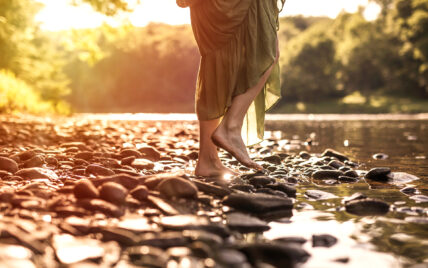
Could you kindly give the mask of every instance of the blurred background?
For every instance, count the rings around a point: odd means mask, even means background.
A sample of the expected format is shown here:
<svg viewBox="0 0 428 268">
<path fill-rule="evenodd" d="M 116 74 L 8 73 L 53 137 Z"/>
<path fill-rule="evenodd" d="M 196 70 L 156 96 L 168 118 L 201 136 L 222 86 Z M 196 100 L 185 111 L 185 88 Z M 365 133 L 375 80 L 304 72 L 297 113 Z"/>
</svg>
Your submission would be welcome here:
<svg viewBox="0 0 428 268">
<path fill-rule="evenodd" d="M 190 27 L 189 10 L 178 8 L 173 0 L 0 0 L 0 113 L 20 112 L 69 114 L 75 112 L 158 112 L 193 113 L 195 84 L 199 61 L 199 53 Z M 277 113 L 407 113 L 428 112 L 428 0 L 287 0 L 280 19 L 280 28 L 282 99 L 270 112 Z"/>
</svg>

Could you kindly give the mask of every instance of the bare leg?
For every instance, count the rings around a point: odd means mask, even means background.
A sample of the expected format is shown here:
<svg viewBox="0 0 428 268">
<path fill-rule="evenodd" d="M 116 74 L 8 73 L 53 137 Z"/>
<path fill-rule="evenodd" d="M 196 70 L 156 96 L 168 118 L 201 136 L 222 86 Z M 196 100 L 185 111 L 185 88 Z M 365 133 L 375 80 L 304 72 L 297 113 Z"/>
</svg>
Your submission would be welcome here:
<svg viewBox="0 0 428 268">
<path fill-rule="evenodd" d="M 233 98 L 232 103 L 221 122 L 213 134 L 212 137 L 214 144 L 230 153 L 242 164 L 248 167 L 259 170 L 263 170 L 262 166 L 251 160 L 241 136 L 241 130 L 243 125 L 243 121 L 248 109 L 252 102 L 264 86 L 271 73 L 273 67 L 279 57 L 278 41 L 277 43 L 277 53 L 275 61 L 261 77 L 256 85 L 249 89 L 243 94 L 241 94 Z"/>
<path fill-rule="evenodd" d="M 200 131 L 200 137 L 199 156 L 197 164 L 195 170 L 195 175 L 200 176 L 220 176 L 226 174 L 237 174 L 233 171 L 224 166 L 218 156 L 217 146 L 212 142 L 211 138 L 212 134 L 217 127 L 221 119 L 213 119 L 215 120 L 199 121 Z"/>
</svg>

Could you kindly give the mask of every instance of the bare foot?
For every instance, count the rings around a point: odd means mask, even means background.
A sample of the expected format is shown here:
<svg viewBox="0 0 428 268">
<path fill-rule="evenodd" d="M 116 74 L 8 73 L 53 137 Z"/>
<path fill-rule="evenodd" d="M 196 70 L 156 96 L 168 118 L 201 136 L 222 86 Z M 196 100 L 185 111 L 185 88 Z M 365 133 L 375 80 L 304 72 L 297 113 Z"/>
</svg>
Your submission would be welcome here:
<svg viewBox="0 0 428 268">
<path fill-rule="evenodd" d="M 212 140 L 215 145 L 225 150 L 234 156 L 239 162 L 245 166 L 258 170 L 263 170 L 263 167 L 252 160 L 249 156 L 245 145 L 243 141 L 241 136 L 241 132 L 237 129 L 238 130 L 229 130 L 221 123 L 214 132 L 212 136 Z"/>
<path fill-rule="evenodd" d="M 223 176 L 228 174 L 233 176 L 234 175 L 238 175 L 238 173 L 228 168 L 222 164 L 220 159 L 218 158 L 216 159 L 211 159 L 207 160 L 203 159 L 199 159 L 196 166 L 195 171 L 195 175 L 197 176 L 208 177 L 212 177 Z"/>
</svg>

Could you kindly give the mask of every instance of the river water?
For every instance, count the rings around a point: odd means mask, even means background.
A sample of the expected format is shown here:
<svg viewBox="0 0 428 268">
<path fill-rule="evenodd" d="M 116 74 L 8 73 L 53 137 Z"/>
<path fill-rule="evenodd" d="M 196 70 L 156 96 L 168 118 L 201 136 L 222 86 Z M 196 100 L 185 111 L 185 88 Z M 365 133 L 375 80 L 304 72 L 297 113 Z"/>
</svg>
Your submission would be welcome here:
<svg viewBox="0 0 428 268">
<path fill-rule="evenodd" d="M 406 172 L 421 178 L 412 182 L 399 184 L 383 183 L 370 183 L 364 180 L 354 183 L 344 183 L 336 185 L 320 185 L 313 182 L 298 186 L 297 204 L 302 203 L 312 205 L 302 209 L 296 209 L 288 222 L 281 223 L 275 222 L 270 224 L 272 229 L 263 235 L 270 239 L 286 236 L 302 236 L 309 239 L 315 234 L 329 234 L 338 238 L 338 243 L 329 248 L 314 247 L 308 242 L 303 245 L 313 255 L 302 267 L 410 267 L 417 264 L 428 268 L 428 225 L 427 220 L 428 202 L 418 202 L 398 190 L 408 186 L 417 188 L 420 195 L 428 196 L 428 121 L 425 117 L 375 116 L 292 116 L 282 115 L 271 117 L 266 124 L 269 135 L 291 140 L 312 140 L 312 146 L 292 146 L 288 148 L 291 152 L 305 150 L 311 153 L 321 153 L 327 148 L 332 148 L 345 154 L 361 165 L 356 169 L 367 170 L 373 167 L 389 167 L 395 172 Z M 302 194 L 309 189 L 317 189 L 332 193 L 340 197 L 349 196 L 357 192 L 392 203 L 391 212 L 382 216 L 355 216 L 340 209 L 342 198 L 330 199 L 323 201 L 310 201 Z M 386 159 L 374 159 L 373 154 L 382 153 L 387 155 Z M 415 219 L 425 218 L 425 222 L 413 223 Z"/>
</svg>

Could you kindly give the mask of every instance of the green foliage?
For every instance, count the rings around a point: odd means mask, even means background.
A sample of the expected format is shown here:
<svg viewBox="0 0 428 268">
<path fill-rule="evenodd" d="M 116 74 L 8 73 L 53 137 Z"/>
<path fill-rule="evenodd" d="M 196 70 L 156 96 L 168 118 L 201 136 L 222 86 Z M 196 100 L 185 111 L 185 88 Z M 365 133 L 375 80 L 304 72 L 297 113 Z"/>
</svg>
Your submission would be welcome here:
<svg viewBox="0 0 428 268">
<path fill-rule="evenodd" d="M 58 112 L 63 113 L 69 113 L 69 106 L 62 102 L 56 104 L 47 101 L 43 101 L 39 94 L 33 90 L 33 88 L 26 83 L 15 76 L 12 72 L 4 70 L 0 70 L 0 113 L 25 112 L 36 114 L 54 113 Z"/>
</svg>

